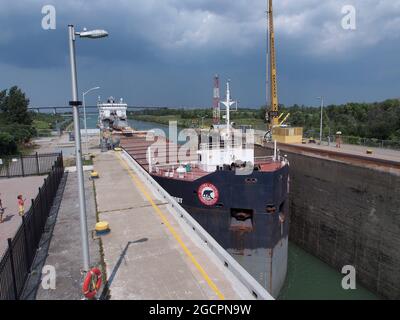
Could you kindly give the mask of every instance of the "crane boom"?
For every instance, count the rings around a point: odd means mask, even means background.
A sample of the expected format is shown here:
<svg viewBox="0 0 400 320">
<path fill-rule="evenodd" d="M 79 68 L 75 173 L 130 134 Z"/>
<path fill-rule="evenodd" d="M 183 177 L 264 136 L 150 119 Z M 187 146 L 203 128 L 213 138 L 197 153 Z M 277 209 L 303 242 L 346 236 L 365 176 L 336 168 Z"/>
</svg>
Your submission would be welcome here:
<svg viewBox="0 0 400 320">
<path fill-rule="evenodd" d="M 278 121 L 279 111 L 279 105 L 277 87 L 277 70 L 276 65 L 275 42 L 274 26 L 273 17 L 273 9 L 272 0 L 268 0 L 269 4 L 268 15 L 268 25 L 269 47 L 269 51 L 270 51 L 268 64 L 269 63 L 270 68 L 269 69 L 269 86 L 271 87 L 266 89 L 270 91 L 270 108 L 268 112 L 268 117 L 270 129 L 275 126 L 279 125 L 279 119 Z"/>
<path fill-rule="evenodd" d="M 288 114 L 281 120 L 283 113 L 279 116 L 279 103 L 278 99 L 277 76 L 275 41 L 273 14 L 273 0 L 267 0 L 268 9 L 267 12 L 267 56 L 266 63 L 267 71 L 266 73 L 267 77 L 266 94 L 269 95 L 269 100 L 267 96 L 266 118 L 268 121 L 268 127 L 264 138 L 266 142 L 273 141 L 281 143 L 302 143 L 303 128 L 299 127 L 288 127 L 287 125 L 283 125 L 290 115 L 290 113 Z"/>
</svg>

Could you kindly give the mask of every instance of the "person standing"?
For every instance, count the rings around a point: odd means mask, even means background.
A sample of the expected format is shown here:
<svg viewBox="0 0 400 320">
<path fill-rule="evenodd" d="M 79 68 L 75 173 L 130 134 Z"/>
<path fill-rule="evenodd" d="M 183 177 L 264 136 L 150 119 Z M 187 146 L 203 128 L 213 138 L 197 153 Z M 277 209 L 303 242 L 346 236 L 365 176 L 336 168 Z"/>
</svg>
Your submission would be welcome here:
<svg viewBox="0 0 400 320">
<path fill-rule="evenodd" d="M 342 132 L 338 131 L 336 134 L 336 148 L 341 148 L 342 140 Z"/>
<path fill-rule="evenodd" d="M 24 200 L 22 195 L 18 195 L 17 200 L 18 198 L 18 205 L 19 211 L 19 215 L 22 216 L 25 214 L 25 203 L 26 199 L 25 198 Z"/>
</svg>

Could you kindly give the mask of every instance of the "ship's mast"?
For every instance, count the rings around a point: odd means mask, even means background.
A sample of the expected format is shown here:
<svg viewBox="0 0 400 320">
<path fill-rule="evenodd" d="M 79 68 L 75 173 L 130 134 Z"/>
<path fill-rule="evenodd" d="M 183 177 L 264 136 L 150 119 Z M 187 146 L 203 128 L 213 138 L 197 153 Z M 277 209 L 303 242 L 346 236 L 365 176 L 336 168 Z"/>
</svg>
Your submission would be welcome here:
<svg viewBox="0 0 400 320">
<path fill-rule="evenodd" d="M 215 75 L 214 79 L 213 98 L 213 123 L 215 124 L 219 124 L 220 120 L 220 105 L 219 107 L 220 101 L 219 81 L 219 76 L 217 75 Z"/>
<path fill-rule="evenodd" d="M 268 45 L 267 52 L 269 48 L 269 54 L 267 53 L 267 73 L 269 65 L 269 81 L 267 81 L 267 92 L 269 91 L 270 104 L 268 110 L 268 100 L 267 103 L 267 118 L 269 122 L 269 129 L 271 129 L 279 124 L 278 118 L 279 114 L 279 106 L 277 88 L 277 70 L 276 66 L 275 43 L 274 27 L 273 16 L 273 9 L 272 0 L 268 0 L 268 12 L 267 10 L 268 21 L 267 25 L 268 27 L 267 31 L 268 37 Z"/>
<path fill-rule="evenodd" d="M 236 103 L 236 102 L 231 100 L 230 89 L 230 80 L 229 80 L 226 85 L 226 101 L 221 101 L 221 102 L 226 108 L 226 121 L 227 137 L 230 138 L 230 125 L 231 127 L 230 120 L 230 107 Z"/>
</svg>

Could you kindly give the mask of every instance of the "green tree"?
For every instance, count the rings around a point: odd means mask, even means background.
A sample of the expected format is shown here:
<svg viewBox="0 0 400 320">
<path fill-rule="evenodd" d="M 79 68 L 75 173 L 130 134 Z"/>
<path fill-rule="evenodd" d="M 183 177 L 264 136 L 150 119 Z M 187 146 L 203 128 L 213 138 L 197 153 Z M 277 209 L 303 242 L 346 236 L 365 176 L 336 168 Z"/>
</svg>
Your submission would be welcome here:
<svg viewBox="0 0 400 320">
<path fill-rule="evenodd" d="M 18 152 L 18 148 L 20 144 L 27 143 L 36 133 L 36 131 L 32 124 L 32 119 L 31 114 L 28 110 L 29 100 L 21 90 L 16 85 L 7 90 L 0 91 L 0 155 L 7 154 L 14 154 Z"/>
<path fill-rule="evenodd" d="M 16 86 L 9 88 L 8 95 L 6 90 L 0 91 L 0 109 L 2 113 L 2 117 L 4 122 L 11 123 L 16 123 L 24 125 L 32 125 L 32 119 L 30 113 L 28 112 L 29 100 L 21 90 Z"/>
<path fill-rule="evenodd" d="M 5 132 L 0 132 L 0 155 L 6 155 L 15 154 L 17 151 L 17 145 L 15 141 L 13 136 Z"/>
</svg>

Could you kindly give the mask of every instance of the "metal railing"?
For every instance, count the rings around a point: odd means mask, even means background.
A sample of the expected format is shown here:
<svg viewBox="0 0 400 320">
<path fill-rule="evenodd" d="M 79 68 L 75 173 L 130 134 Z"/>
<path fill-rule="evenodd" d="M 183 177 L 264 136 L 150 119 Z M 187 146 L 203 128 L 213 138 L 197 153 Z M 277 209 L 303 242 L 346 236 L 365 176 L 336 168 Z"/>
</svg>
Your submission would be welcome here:
<svg viewBox="0 0 400 320">
<path fill-rule="evenodd" d="M 273 163 L 275 161 L 274 156 L 261 156 L 259 157 L 254 157 L 254 162 L 257 163 L 263 162 L 264 163 Z M 279 159 L 280 161 L 284 160 L 284 157 L 279 157 Z"/>
<path fill-rule="evenodd" d="M 222 143 L 201 143 L 199 146 L 199 151 L 206 150 L 217 150 L 221 149 L 223 150 L 227 148 L 229 145 L 229 148 L 238 149 L 254 149 L 252 148 L 247 146 L 246 143 L 229 143 L 229 144 L 225 142 L 226 143 L 220 142 Z"/>
<path fill-rule="evenodd" d="M 383 140 L 371 138 L 363 138 L 351 136 L 341 136 L 342 144 L 346 144 L 355 145 L 366 147 L 380 148 L 385 149 L 400 150 L 400 141 L 388 140 Z M 333 136 L 325 137 L 323 138 L 323 142 L 334 144 L 336 143 L 336 137 L 332 135 Z"/>
<path fill-rule="evenodd" d="M 5 156 L 0 158 L 0 178 L 5 178 L 20 177 L 42 175 L 49 174 L 51 171 L 54 164 L 57 160 L 60 155 L 59 153 L 39 154 L 38 153 L 31 155 Z"/>
<path fill-rule="evenodd" d="M 400 141 L 390 140 L 384 140 L 372 138 L 363 138 L 351 136 L 341 136 L 342 144 L 356 145 L 366 147 L 371 147 L 388 149 L 395 150 L 400 150 Z M 255 131 L 255 144 L 263 145 L 265 135 L 267 131 Z M 336 141 L 335 135 L 331 135 L 329 136 L 323 136 L 322 142 L 326 144 L 335 145 Z M 315 134 L 306 133 L 303 135 L 303 139 L 307 139 L 312 137 L 316 138 Z"/>
<path fill-rule="evenodd" d="M 31 266 L 36 254 L 43 231 L 61 180 L 63 176 L 64 170 L 62 154 L 58 154 L 58 156 L 52 167 L 49 175 L 45 180 L 43 185 L 39 188 L 39 192 L 36 198 L 31 200 L 31 206 L 27 213 L 22 217 L 22 222 L 14 237 L 8 239 L 8 246 L 0 262 L 0 300 L 18 300 L 21 296 L 26 281 L 30 272 Z"/>
</svg>

